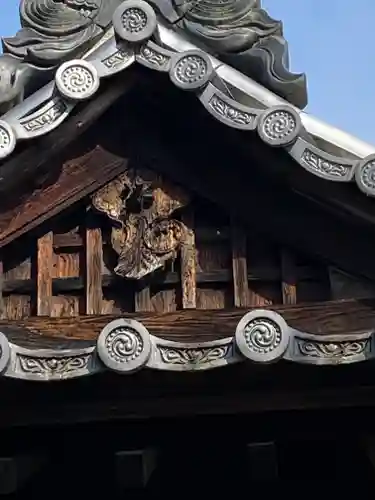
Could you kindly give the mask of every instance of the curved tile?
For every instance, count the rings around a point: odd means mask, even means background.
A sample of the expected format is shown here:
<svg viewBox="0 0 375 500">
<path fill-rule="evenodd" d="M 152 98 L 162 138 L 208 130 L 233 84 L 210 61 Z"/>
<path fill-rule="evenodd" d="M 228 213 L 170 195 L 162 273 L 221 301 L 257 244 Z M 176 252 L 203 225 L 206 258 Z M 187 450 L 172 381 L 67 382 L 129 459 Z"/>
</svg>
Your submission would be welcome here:
<svg viewBox="0 0 375 500">
<path fill-rule="evenodd" d="M 204 90 L 198 97 L 208 112 L 210 112 L 213 116 L 226 125 L 242 130 L 255 130 L 257 126 L 258 118 L 262 112 L 259 109 L 251 108 L 235 101 L 235 100 L 231 98 L 215 87 L 212 83 L 209 83 Z"/>
<path fill-rule="evenodd" d="M 90 375 L 109 370 L 121 374 L 130 374 L 143 368 L 167 371 L 194 372 L 224 367 L 234 363 L 245 362 L 259 364 L 266 364 L 278 362 L 282 360 L 304 364 L 327 365 L 340 365 L 375 359 L 374 343 L 375 330 L 356 334 L 344 335 L 314 335 L 291 328 L 280 314 L 273 311 L 257 309 L 245 314 L 238 323 L 233 336 L 218 340 L 196 343 L 185 343 L 166 340 L 152 335 L 143 324 L 133 319 L 122 318 L 111 321 L 103 328 L 95 344 L 88 346 L 85 342 L 75 341 L 74 345 L 67 348 L 66 343 L 37 336 L 31 341 L 30 334 L 25 332 L 26 344 L 23 340 L 19 330 L 13 336 L 11 328 L 7 334 L 5 327 L 0 334 L 0 373 L 6 377 L 35 381 L 58 381 Z M 37 343 L 37 347 L 31 346 L 32 342 Z"/>
<path fill-rule="evenodd" d="M 57 70 L 55 82 L 51 82 L 3 116 L 0 123 L 0 159 L 9 156 L 15 148 L 18 139 L 31 139 L 49 132 L 67 118 L 78 101 L 91 98 L 99 88 L 100 80 L 125 70 L 135 61 L 151 69 L 168 72 L 173 83 L 183 89 L 195 92 L 207 111 L 224 124 L 242 130 L 257 131 L 262 140 L 272 147 L 284 147 L 299 165 L 312 174 L 333 182 L 356 182 L 360 190 L 369 196 L 375 196 L 375 175 L 373 171 L 374 159 L 375 149 L 370 146 L 307 115 L 244 75 L 224 64 L 183 38 L 183 34 L 161 23 L 152 7 L 143 0 L 127 0 L 119 5 L 113 17 L 113 33 L 105 35 L 102 42 L 88 52 L 84 59 L 64 62 Z M 325 141 L 349 152 L 347 159 L 330 154 L 314 144 L 314 136 L 321 137 Z M 230 87 L 234 88 L 251 98 L 260 107 L 250 107 L 232 97 Z M 122 25 L 122 17 L 133 11 L 137 13 L 134 23 Z M 348 158 L 353 154 L 357 156 L 359 160 Z M 217 87 L 228 88 L 227 93 Z"/>
<path fill-rule="evenodd" d="M 299 137 L 293 146 L 288 150 L 290 155 L 304 168 L 311 173 L 324 179 L 336 182 L 348 182 L 352 180 L 357 166 L 359 162 L 354 160 L 348 160 L 332 155 L 309 143 L 301 137 Z"/>
</svg>

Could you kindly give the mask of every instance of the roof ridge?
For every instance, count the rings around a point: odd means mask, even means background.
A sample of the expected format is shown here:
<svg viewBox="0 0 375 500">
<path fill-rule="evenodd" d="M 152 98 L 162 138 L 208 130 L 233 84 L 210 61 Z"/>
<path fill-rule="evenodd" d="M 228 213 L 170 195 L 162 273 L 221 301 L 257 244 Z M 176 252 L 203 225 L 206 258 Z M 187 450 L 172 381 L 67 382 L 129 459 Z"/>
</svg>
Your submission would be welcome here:
<svg viewBox="0 0 375 500">
<path fill-rule="evenodd" d="M 228 126 L 239 129 L 258 132 L 261 139 L 270 146 L 284 148 L 297 163 L 314 175 L 335 182 L 355 182 L 366 195 L 375 196 L 375 147 L 324 123 L 294 106 L 239 71 L 224 63 L 189 41 L 182 30 L 163 23 L 151 5 L 143 0 L 126 0 L 119 5 L 113 16 L 113 32 L 109 31 L 102 40 L 81 59 L 68 60 L 58 67 L 54 80 L 3 115 L 0 121 L 0 158 L 5 158 L 13 152 L 17 141 L 41 136 L 56 128 L 69 116 L 76 104 L 92 97 L 98 90 L 102 79 L 110 77 L 128 68 L 135 62 L 154 70 L 168 73 L 172 82 L 181 89 L 195 92 L 200 101 L 213 116 Z"/>
</svg>

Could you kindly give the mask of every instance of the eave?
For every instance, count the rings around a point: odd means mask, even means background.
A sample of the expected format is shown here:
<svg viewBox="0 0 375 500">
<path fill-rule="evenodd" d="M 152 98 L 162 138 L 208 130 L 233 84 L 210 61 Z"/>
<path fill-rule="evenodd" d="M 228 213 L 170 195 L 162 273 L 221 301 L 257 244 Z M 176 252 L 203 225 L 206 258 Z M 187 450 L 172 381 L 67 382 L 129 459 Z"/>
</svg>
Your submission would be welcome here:
<svg viewBox="0 0 375 500">
<path fill-rule="evenodd" d="M 371 221 L 372 200 L 362 196 L 353 186 L 334 185 L 295 168 L 289 157 L 279 150 L 269 148 L 258 139 L 237 131 L 230 130 L 212 119 L 193 97 L 165 85 L 165 75 L 161 74 L 155 79 L 139 71 L 133 75 L 138 84 L 131 92 L 121 98 L 102 116 L 106 126 L 99 120 L 78 143 L 74 143 L 78 115 L 69 119 L 62 127 L 72 124 L 69 135 L 70 147 L 65 149 L 62 157 L 49 158 L 40 170 L 54 180 L 39 188 L 31 195 L 18 196 L 16 187 L 9 189 L 6 197 L 11 203 L 10 207 L 2 203 L 0 247 L 6 245 L 65 210 L 109 181 L 130 165 L 149 168 L 187 190 L 213 202 L 230 214 L 236 215 L 248 228 L 286 246 L 339 268 L 355 276 L 371 280 L 375 280 L 375 266 L 372 258 L 375 241 Z M 3 180 L 30 190 L 30 182 L 21 183 L 15 174 L 17 165 L 21 170 L 24 151 L 11 160 L 16 163 Z M 344 197 L 336 196 L 337 203 L 332 204 L 331 186 L 341 193 L 343 188 L 351 189 Z M 45 144 L 48 158 L 48 142 L 62 129 L 57 129 L 49 137 L 41 138 L 39 148 Z M 82 111 L 97 108 L 95 100 Z M 360 258 L 356 258 L 352 250 L 353 240 Z M 181 120 L 175 120 L 175 109 L 179 109 Z M 96 98 L 105 103 L 105 95 L 99 94 Z M 120 93 L 122 82 L 119 74 L 118 89 Z M 119 122 L 118 115 L 127 117 Z"/>
<path fill-rule="evenodd" d="M 339 366 L 374 359 L 374 336 L 375 302 L 371 300 L 320 303 L 302 306 L 284 306 L 246 311 L 241 309 L 216 311 L 200 310 L 187 310 L 159 315 L 149 314 L 131 314 L 126 316 L 86 316 L 66 318 L 35 317 L 19 321 L 1 321 L 1 352 L 0 367 L 2 376 L 34 381 L 65 380 L 110 371 L 120 374 L 131 374 L 145 368 L 158 371 L 197 372 L 239 363 L 261 365 L 284 361 L 306 364 Z"/>
<path fill-rule="evenodd" d="M 229 213 L 235 213 L 251 230 L 255 229 L 291 248 L 308 254 L 361 278 L 375 280 L 375 267 L 372 260 L 374 211 L 373 199 L 363 196 L 351 182 L 330 182 L 297 167 L 289 154 L 297 141 L 284 146 L 269 143 L 251 132 L 265 119 L 265 105 L 273 112 L 283 102 L 267 90 L 225 65 L 215 66 L 218 62 L 214 58 L 210 59 L 221 79 L 225 77 L 244 91 L 261 106 L 250 129 L 232 130 L 205 120 L 216 136 L 214 140 L 208 141 L 204 160 L 195 158 L 194 148 L 205 148 L 201 115 L 189 113 L 189 100 L 185 94 L 184 117 L 172 126 L 163 122 L 169 121 L 170 111 L 164 107 L 170 101 L 170 109 L 184 100 L 174 101 L 175 91 L 166 85 L 165 72 L 173 79 L 172 57 L 182 57 L 186 50 L 197 50 L 179 35 L 161 25 L 159 29 L 165 43 L 170 43 L 173 54 L 164 49 L 160 53 L 165 64 L 158 72 L 162 78 L 145 81 L 139 67 L 136 72 L 128 67 L 135 61 L 155 70 L 152 64 L 130 46 L 117 45 L 114 36 L 91 52 L 87 60 L 99 65 L 96 71 L 104 78 L 111 77 L 96 96 L 66 121 L 46 122 L 46 129 L 38 129 L 38 136 L 51 132 L 34 146 L 19 153 L 1 166 L 0 190 L 8 200 L 12 200 L 12 209 L 3 205 L 2 209 L 0 247 L 4 246 L 58 214 L 105 184 L 125 169 L 129 158 L 139 158 L 149 167 L 222 206 Z M 88 154 L 75 156 L 67 149 L 81 133 L 92 125 L 116 101 L 116 107 L 112 119 L 119 113 L 124 113 L 126 123 L 117 124 L 109 123 L 104 137 L 96 137 Z M 63 150 L 66 157 L 58 187 L 58 195 L 53 189 L 40 191 L 15 203 L 20 185 L 38 172 L 55 173 L 53 163 Z M 322 125 L 320 137 L 330 137 L 334 147 L 342 146 L 345 138 L 349 145 L 347 155 L 368 153 L 372 148 Z M 53 82 L 25 102 L 26 108 L 14 108 L 8 116 L 12 120 L 28 107 L 36 105 L 39 99 L 67 100 L 62 94 L 57 93 Z M 149 102 L 155 84 L 156 89 L 162 83 L 164 90 L 164 103 L 150 120 L 145 104 Z M 120 103 L 122 95 L 133 86 L 134 80 L 142 83 L 137 94 L 137 101 L 124 106 Z M 292 106 L 292 116 L 304 123 L 303 140 L 313 132 L 317 135 L 318 122 L 295 117 L 297 112 Z M 211 81 L 205 86 L 194 90 L 193 94 L 206 103 L 202 96 L 219 81 L 212 75 Z M 66 171 L 72 176 L 76 170 L 82 172 L 78 189 L 73 190 Z M 131 143 L 120 147 L 109 139 L 112 134 L 121 140 L 121 132 Z M 190 150 L 176 170 L 176 159 L 187 146 Z M 117 53 L 119 65 L 108 66 L 104 62 Z M 142 46 L 144 50 L 159 50 L 154 42 L 148 41 Z M 195 133 L 190 129 L 195 117 L 202 132 Z M 354 240 L 360 259 L 354 259 L 350 248 Z M 214 176 L 207 166 L 214 161 L 217 168 Z M 68 107 L 71 112 L 76 104 L 70 98 Z M 101 165 L 91 161 L 96 156 L 101 156 Z M 236 174 L 228 177 L 228 163 Z M 234 197 L 228 196 L 228 191 L 238 194 Z M 265 207 L 258 213 L 259 207 L 265 203 Z M 186 159 L 190 157 L 190 165 L 186 165 Z M 298 216 L 303 212 L 305 221 Z M 194 146 L 189 140 L 194 136 Z"/>
<path fill-rule="evenodd" d="M 148 28 L 141 46 L 124 41 L 118 44 L 114 33 L 81 60 L 69 61 L 61 66 L 56 73 L 56 81 L 52 82 L 11 110 L 2 117 L 2 130 L 9 138 L 9 146 L 1 148 L 3 157 L 12 153 L 17 140 L 24 140 L 44 135 L 60 125 L 69 115 L 77 104 L 68 88 L 64 88 L 61 78 L 62 73 L 68 68 L 85 68 L 94 75 L 93 89 L 86 92 L 88 99 L 95 93 L 101 80 L 127 70 L 135 62 L 152 69 L 169 74 L 173 83 L 185 90 L 194 91 L 200 101 L 213 116 L 228 126 L 248 132 L 257 131 L 259 136 L 268 146 L 283 148 L 301 166 L 312 174 L 332 182 L 347 183 L 355 182 L 366 195 L 375 196 L 375 188 L 371 186 L 370 173 L 373 165 L 375 148 L 304 113 L 244 75 L 197 48 L 180 33 L 162 24 L 153 13 L 155 28 L 160 44 L 147 39 L 150 35 Z M 206 73 L 199 83 L 183 84 L 175 77 L 176 67 L 187 57 L 199 58 L 206 67 Z M 57 113 L 54 119 L 44 120 L 44 125 L 39 125 L 45 113 L 57 106 L 64 110 Z M 272 128 L 279 119 L 282 129 L 276 136 Z M 30 120 L 38 120 L 38 127 L 30 129 Z M 117 33 L 120 38 L 127 34 Z M 124 1 L 123 10 L 127 8 Z"/>
<path fill-rule="evenodd" d="M 123 45 L 117 45 L 113 36 L 89 55 L 88 60 L 99 65 L 116 54 L 123 54 L 125 59 L 119 59 L 120 64 L 109 70 L 107 66 L 102 76 L 110 79 L 102 83 L 100 92 L 82 108 L 80 104 L 69 102 L 69 112 L 74 109 L 78 112 L 69 118 L 69 113 L 64 116 L 65 121 L 46 122 L 46 128 L 38 129 L 38 143 L 18 153 L 0 167 L 0 191 L 5 199 L 19 199 L 19 190 L 23 183 L 27 183 L 39 173 L 53 172 L 57 158 L 63 152 L 67 159 L 80 163 L 82 159 L 67 152 L 67 148 L 125 93 L 134 86 L 135 81 L 142 82 L 144 75 L 128 67 L 134 60 L 150 68 L 156 69 L 128 47 L 130 52 L 126 52 Z M 221 135 L 236 156 L 239 152 L 251 165 L 251 171 L 238 164 L 239 174 L 247 178 L 253 173 L 264 173 L 269 180 L 292 201 L 294 193 L 317 205 L 320 212 L 331 212 L 346 223 L 367 226 L 370 232 L 375 221 L 375 211 L 372 198 L 363 196 L 354 186 L 352 182 L 327 182 L 328 177 L 312 175 L 304 169 L 298 168 L 288 153 L 295 146 L 271 147 L 249 130 L 240 131 L 223 127 Z M 71 186 L 67 185 L 60 190 L 61 202 L 51 207 L 44 197 L 44 193 L 40 192 L 32 203 L 39 204 L 38 214 L 29 210 L 27 195 L 21 207 L 16 206 L 17 218 L 16 225 L 12 224 L 11 214 L 6 213 L 9 228 L 3 225 L 0 246 L 4 246 L 28 231 L 33 229 L 79 200 L 103 184 L 107 177 L 103 177 L 90 186 L 89 179 L 81 184 L 81 192 L 71 196 Z M 354 150 L 358 156 L 371 153 L 372 147 L 320 123 L 302 112 L 298 111 L 308 135 L 314 134 L 331 140 L 334 148 L 346 144 L 348 154 L 352 159 Z M 238 88 L 247 89 L 249 95 L 263 109 L 269 105 L 269 110 L 280 105 L 285 106 L 285 102 L 248 78 L 224 64 L 216 68 L 218 76 L 238 83 Z M 52 83 L 11 112 L 11 119 L 38 103 L 40 99 L 64 100 L 63 95 L 59 97 Z M 197 50 L 180 35 L 160 25 L 160 32 L 165 43 L 170 43 L 173 51 Z M 327 261 L 351 273 L 373 280 L 375 274 L 347 263 L 329 255 Z M 142 125 L 142 140 L 153 141 L 153 135 L 159 133 L 154 118 L 151 124 L 146 119 Z M 136 105 L 141 113 L 142 102 L 147 103 L 154 81 L 147 75 L 150 84 L 143 87 L 144 94 L 138 93 Z M 164 103 L 172 107 L 172 90 L 164 79 Z M 170 72 L 170 53 L 162 52 L 169 62 L 157 73 Z M 191 184 L 191 179 L 182 180 L 183 172 L 175 179 L 190 188 L 195 189 Z M 209 86 L 195 91 L 199 98 L 216 82 L 213 78 Z M 143 47 L 157 51 L 155 43 L 150 41 Z M 107 155 L 106 164 L 117 159 Z M 204 196 L 209 191 L 200 189 L 199 194 Z M 140 141 L 139 135 L 132 130 L 136 141 Z M 127 115 L 127 120 L 133 121 L 135 116 Z M 312 252 L 321 258 L 324 252 Z M 3 201 L 3 212 L 9 212 Z M 219 63 L 211 58 L 214 67 Z M 287 245 L 294 246 L 294 242 L 286 242 Z M 99 148 L 103 141 L 97 139 Z M 160 171 L 167 170 L 162 164 Z M 198 178 L 197 186 L 203 185 Z M 303 133 L 303 141 L 308 137 Z M 215 195 L 215 200 L 223 197 Z M 287 194 L 291 189 L 293 196 Z M 25 217 L 19 217 L 20 212 Z"/>
<path fill-rule="evenodd" d="M 259 140 L 246 141 L 246 136 L 242 133 L 230 131 L 215 121 L 200 108 L 193 96 L 186 96 L 177 91 L 168 91 L 160 78 L 159 85 L 152 80 L 152 97 L 139 87 L 139 96 L 144 95 L 142 110 L 138 107 L 139 98 L 123 104 L 122 109 L 126 109 L 130 121 L 122 123 L 121 130 L 114 129 L 110 139 L 104 143 L 106 148 L 119 154 L 135 158 L 143 165 L 154 170 L 216 204 L 242 221 L 247 228 L 285 246 L 339 268 L 355 276 L 371 280 L 375 280 L 375 268 L 372 262 L 372 248 L 375 243 L 372 225 L 358 215 L 348 217 L 348 212 L 331 205 L 329 197 L 313 197 L 307 181 L 305 191 L 300 182 L 298 192 L 292 184 L 293 173 L 287 174 L 293 167 L 285 159 L 276 154 L 266 156 L 264 147 L 258 154 Z M 128 139 L 127 143 L 117 144 L 116 134 Z M 174 120 L 176 108 L 184 119 Z M 165 107 L 165 94 L 170 97 L 170 104 Z M 373 206 L 371 200 L 359 197 Z M 324 184 L 330 184 L 320 179 L 313 178 Z M 304 173 L 305 180 L 312 177 Z M 354 241 L 356 252 L 352 252 Z M 283 172 L 287 173 L 282 182 Z M 280 166 L 282 173 L 277 173 Z M 353 202 L 353 213 L 356 206 Z M 150 116 L 155 117 L 151 122 Z"/>
</svg>

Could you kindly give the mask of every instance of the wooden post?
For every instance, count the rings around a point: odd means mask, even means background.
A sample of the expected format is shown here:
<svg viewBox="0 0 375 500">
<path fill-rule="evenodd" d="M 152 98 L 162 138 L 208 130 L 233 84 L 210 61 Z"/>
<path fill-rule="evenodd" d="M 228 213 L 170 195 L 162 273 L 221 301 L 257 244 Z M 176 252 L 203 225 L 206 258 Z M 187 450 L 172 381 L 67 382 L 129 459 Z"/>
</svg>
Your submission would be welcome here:
<svg viewBox="0 0 375 500">
<path fill-rule="evenodd" d="M 3 261 L 4 260 L 0 260 L 0 318 L 3 319 L 6 317 L 5 310 L 5 306 L 3 294 L 4 282 L 4 266 Z M 1 255 L 0 258 L 1 259 Z"/>
<path fill-rule="evenodd" d="M 297 303 L 296 269 L 293 257 L 289 251 L 284 248 L 281 252 L 281 265 L 282 287 L 282 296 L 283 304 L 288 305 L 293 305 Z"/>
<path fill-rule="evenodd" d="M 48 455 L 37 453 L 33 454 L 21 454 L 9 457 L 0 457 L 0 495 L 8 495 L 14 493 L 22 487 L 35 474 L 40 471 L 43 466 L 48 462 Z"/>
<path fill-rule="evenodd" d="M 102 233 L 100 228 L 95 227 L 95 222 L 90 211 L 87 214 L 87 225 L 85 229 L 85 258 L 86 264 L 85 268 L 86 274 L 86 314 L 102 314 L 102 275 L 103 253 Z"/>
<path fill-rule="evenodd" d="M 157 464 L 157 454 L 156 450 L 150 449 L 144 450 L 120 451 L 116 453 L 116 475 L 119 486 L 123 488 L 142 488 L 146 486 Z"/>
<path fill-rule="evenodd" d="M 375 476 L 375 435 L 371 434 L 364 434 L 366 435 L 359 436 L 359 446 L 363 451 L 368 461 L 368 462 L 373 470 Z"/>
<path fill-rule="evenodd" d="M 246 244 L 246 235 L 240 226 L 232 219 L 231 224 L 232 261 L 234 296 L 234 303 L 235 307 L 247 307 L 249 303 L 248 270 L 247 269 Z"/>
<path fill-rule="evenodd" d="M 190 207 L 189 211 L 182 216 L 182 221 L 185 225 L 187 229 L 187 234 L 186 239 L 181 249 L 181 275 L 182 297 L 182 305 L 183 309 L 195 309 L 197 305 L 196 267 L 196 251 L 194 225 L 194 215 L 192 210 Z"/>
<path fill-rule="evenodd" d="M 150 288 L 148 284 L 144 280 L 140 280 L 137 284 L 137 289 L 135 293 L 135 312 L 149 312 L 152 310 L 151 303 L 151 297 Z"/>
<path fill-rule="evenodd" d="M 51 316 L 52 312 L 52 285 L 53 263 L 53 233 L 50 231 L 38 239 L 37 244 L 37 316 Z"/>
<path fill-rule="evenodd" d="M 264 443 L 252 443 L 247 445 L 249 468 L 249 479 L 255 481 L 268 481 L 278 479 L 278 463 L 275 442 L 266 442 Z"/>
</svg>

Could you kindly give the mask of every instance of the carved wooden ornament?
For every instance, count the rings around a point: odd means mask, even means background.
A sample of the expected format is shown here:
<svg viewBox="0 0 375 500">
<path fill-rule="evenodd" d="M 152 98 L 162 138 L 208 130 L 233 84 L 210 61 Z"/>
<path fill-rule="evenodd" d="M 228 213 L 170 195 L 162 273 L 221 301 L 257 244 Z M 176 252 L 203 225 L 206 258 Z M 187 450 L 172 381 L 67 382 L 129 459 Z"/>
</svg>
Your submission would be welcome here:
<svg viewBox="0 0 375 500">
<path fill-rule="evenodd" d="M 95 209 L 107 215 L 113 224 L 111 231 L 111 244 L 118 256 L 118 263 L 114 270 L 119 275 L 126 278 L 140 279 L 161 267 L 167 261 L 176 257 L 177 253 L 187 234 L 187 229 L 183 223 L 171 217 L 174 212 L 188 203 L 188 199 L 178 188 L 167 185 L 159 180 L 150 172 L 142 171 L 142 175 L 129 170 L 95 193 L 92 198 L 92 204 Z"/>
</svg>

